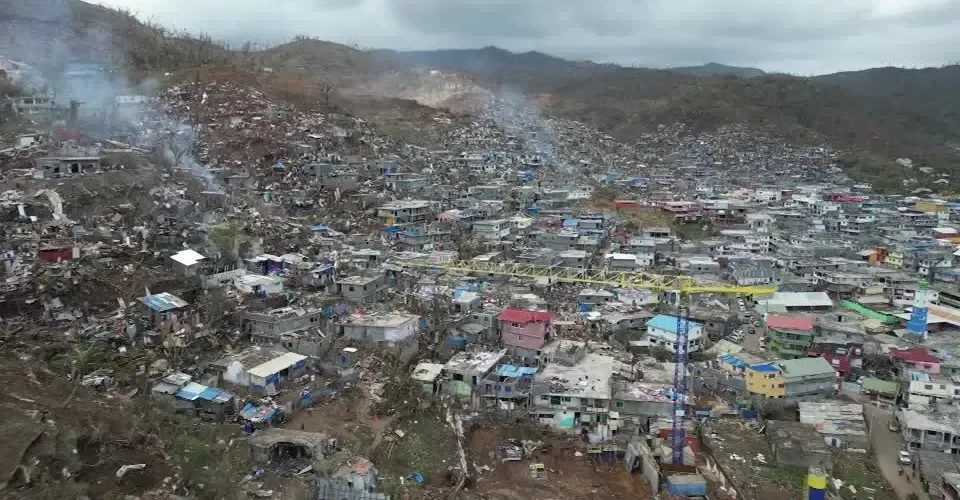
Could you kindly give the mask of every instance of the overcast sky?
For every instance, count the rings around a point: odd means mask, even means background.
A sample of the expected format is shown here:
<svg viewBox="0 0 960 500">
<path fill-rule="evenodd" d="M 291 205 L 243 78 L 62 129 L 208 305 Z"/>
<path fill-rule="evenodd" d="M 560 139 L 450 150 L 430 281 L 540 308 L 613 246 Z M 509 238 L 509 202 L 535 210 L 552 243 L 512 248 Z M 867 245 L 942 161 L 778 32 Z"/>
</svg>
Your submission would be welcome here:
<svg viewBox="0 0 960 500">
<path fill-rule="evenodd" d="M 128 9 L 141 18 L 175 28 L 208 34 L 217 39 L 274 43 L 302 35 L 369 48 L 391 48 L 401 50 L 448 48 L 478 48 L 489 44 L 516 51 L 538 50 L 563 57 L 654 67 L 696 65 L 712 61 L 805 75 L 890 65 L 914 67 L 933 66 L 960 61 L 960 0 L 604 0 L 600 1 L 578 0 L 99 0 L 101 4 Z"/>
</svg>

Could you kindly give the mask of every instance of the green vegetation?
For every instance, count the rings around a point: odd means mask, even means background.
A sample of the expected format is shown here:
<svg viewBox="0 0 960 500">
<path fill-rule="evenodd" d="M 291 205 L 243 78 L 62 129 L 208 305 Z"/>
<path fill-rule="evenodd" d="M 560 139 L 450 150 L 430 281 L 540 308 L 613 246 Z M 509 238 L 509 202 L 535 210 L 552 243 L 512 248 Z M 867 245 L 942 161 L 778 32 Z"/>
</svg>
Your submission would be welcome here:
<svg viewBox="0 0 960 500">
<path fill-rule="evenodd" d="M 790 494 L 784 498 L 798 498 L 798 496 L 804 489 L 806 483 L 807 471 L 803 469 L 791 467 L 759 467 L 758 480 L 776 485 Z"/>
</svg>

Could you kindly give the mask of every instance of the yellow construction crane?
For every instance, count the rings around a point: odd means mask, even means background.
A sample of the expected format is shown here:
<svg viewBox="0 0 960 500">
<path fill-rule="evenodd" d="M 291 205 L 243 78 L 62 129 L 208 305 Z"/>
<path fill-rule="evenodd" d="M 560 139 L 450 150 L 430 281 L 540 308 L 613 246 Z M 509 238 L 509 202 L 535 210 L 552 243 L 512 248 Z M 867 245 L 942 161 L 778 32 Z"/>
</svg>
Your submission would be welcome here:
<svg viewBox="0 0 960 500">
<path fill-rule="evenodd" d="M 477 276 L 509 276 L 526 278 L 547 279 L 549 283 L 579 283 L 587 285 L 604 286 L 620 288 L 632 288 L 686 294 L 709 293 L 755 295 L 773 294 L 777 287 L 770 285 L 742 286 L 722 283 L 701 281 L 691 276 L 681 276 L 661 275 L 630 271 L 619 271 L 603 269 L 584 269 L 555 266 L 532 265 L 528 264 L 478 261 L 460 261 L 444 263 L 436 263 L 420 260 L 400 261 L 401 265 L 422 268 L 429 268 Z"/>
<path fill-rule="evenodd" d="M 703 293 L 737 294 L 749 296 L 773 294 L 776 290 L 774 285 L 742 286 L 720 283 L 698 282 L 693 276 L 673 276 L 603 269 L 584 269 L 563 267 L 480 261 L 475 260 L 444 263 L 432 263 L 427 261 L 416 260 L 402 262 L 402 264 L 420 268 L 430 268 L 472 275 L 478 278 L 485 276 L 506 276 L 546 279 L 550 284 L 561 282 L 624 288 L 646 289 L 669 294 L 674 298 L 677 310 L 674 349 L 675 354 L 673 392 L 672 464 L 682 464 L 684 455 L 686 426 L 687 365 L 689 360 L 688 346 L 689 320 L 689 301 L 692 294 Z"/>
</svg>

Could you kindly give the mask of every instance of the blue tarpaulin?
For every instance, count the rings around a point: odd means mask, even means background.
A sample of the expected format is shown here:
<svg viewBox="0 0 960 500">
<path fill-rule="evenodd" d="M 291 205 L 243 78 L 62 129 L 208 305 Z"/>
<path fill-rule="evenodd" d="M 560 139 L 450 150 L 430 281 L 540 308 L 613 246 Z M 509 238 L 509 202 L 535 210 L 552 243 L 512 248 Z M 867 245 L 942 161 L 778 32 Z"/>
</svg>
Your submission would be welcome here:
<svg viewBox="0 0 960 500">
<path fill-rule="evenodd" d="M 498 376 L 511 377 L 516 377 L 527 376 L 535 374 L 537 370 L 536 368 L 528 367 L 520 367 L 513 365 L 506 364 L 498 366 L 497 372 Z"/>
</svg>

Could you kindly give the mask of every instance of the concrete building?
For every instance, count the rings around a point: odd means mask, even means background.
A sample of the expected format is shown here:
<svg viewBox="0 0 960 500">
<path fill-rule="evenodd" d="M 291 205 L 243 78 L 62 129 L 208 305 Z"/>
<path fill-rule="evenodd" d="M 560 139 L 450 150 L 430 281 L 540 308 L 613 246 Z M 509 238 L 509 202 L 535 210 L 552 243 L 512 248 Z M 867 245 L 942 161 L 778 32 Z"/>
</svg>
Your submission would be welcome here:
<svg viewBox="0 0 960 500">
<path fill-rule="evenodd" d="M 442 393 L 471 401 L 477 395 L 476 391 L 485 391 L 485 386 L 482 381 L 490 374 L 506 354 L 506 350 L 494 351 L 471 351 L 458 352 L 446 363 L 445 363 L 438 379 L 438 388 Z"/>
<path fill-rule="evenodd" d="M 337 293 L 345 299 L 352 302 L 360 304 L 368 304 L 379 302 L 382 298 L 386 290 L 385 278 L 383 274 L 376 274 L 368 276 L 351 276 L 340 279 L 336 282 L 337 288 Z"/>
<path fill-rule="evenodd" d="M 816 334 L 814 327 L 814 319 L 809 316 L 768 314 L 766 318 L 766 325 L 770 348 L 774 356 L 784 359 L 794 359 L 808 356 L 807 352 L 813 344 Z"/>
<path fill-rule="evenodd" d="M 837 380 L 837 376 L 830 363 L 822 358 L 801 358 L 754 365 L 747 367 L 745 371 L 748 393 L 768 399 L 799 398 L 828 395 L 834 393 Z"/>
<path fill-rule="evenodd" d="M 553 332 L 552 323 L 555 315 L 547 311 L 539 311 L 510 308 L 500 313 L 498 317 L 500 324 L 501 338 L 502 344 L 508 348 L 514 355 L 534 358 L 538 356 L 543 347 L 551 337 Z"/>
<path fill-rule="evenodd" d="M 419 329 L 420 316 L 412 314 L 400 313 L 390 313 L 388 314 L 352 314 L 344 323 L 340 324 L 341 329 L 345 338 L 366 343 L 379 344 L 385 344 L 400 343 L 414 336 Z"/>
<path fill-rule="evenodd" d="M 954 408 L 947 411 L 929 412 L 922 412 L 910 409 L 903 409 L 897 412 L 897 418 L 901 426 L 901 431 L 908 448 L 912 450 L 927 450 L 955 455 L 960 454 L 960 415 Z"/>
<path fill-rule="evenodd" d="M 604 428 L 608 423 L 612 390 L 611 384 L 616 362 L 614 358 L 593 353 L 587 353 L 573 364 L 551 363 L 544 367 L 535 377 L 531 395 L 531 412 L 540 423 L 558 428 L 577 431 L 585 427 L 591 432 L 610 435 Z"/>
<path fill-rule="evenodd" d="M 677 341 L 679 324 L 677 316 L 657 315 L 647 321 L 646 340 L 654 347 L 662 348 L 675 353 L 677 349 Z M 684 320 L 687 333 L 687 353 L 698 352 L 704 348 L 705 337 L 702 325 L 688 320 Z"/>
<path fill-rule="evenodd" d="M 415 200 L 393 202 L 382 206 L 377 209 L 378 217 L 382 223 L 386 225 L 403 224 L 416 224 L 429 222 L 433 217 L 432 203 L 428 201 Z"/>
<path fill-rule="evenodd" d="M 924 411 L 939 406 L 939 403 L 949 403 L 960 400 L 960 376 L 955 375 L 950 377 L 942 375 L 934 375 L 921 371 L 904 371 L 901 386 L 902 393 L 901 395 L 904 405 L 911 410 Z"/>
</svg>

